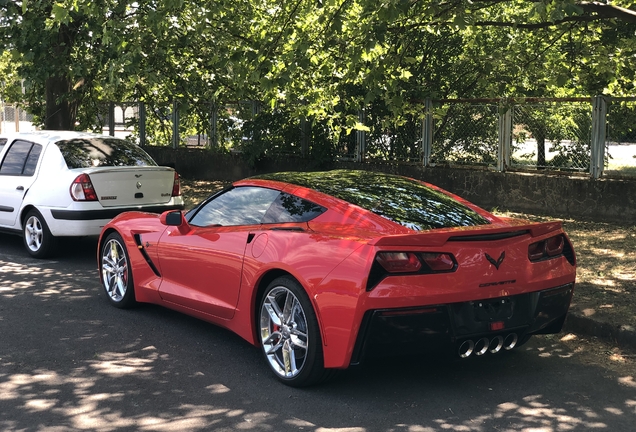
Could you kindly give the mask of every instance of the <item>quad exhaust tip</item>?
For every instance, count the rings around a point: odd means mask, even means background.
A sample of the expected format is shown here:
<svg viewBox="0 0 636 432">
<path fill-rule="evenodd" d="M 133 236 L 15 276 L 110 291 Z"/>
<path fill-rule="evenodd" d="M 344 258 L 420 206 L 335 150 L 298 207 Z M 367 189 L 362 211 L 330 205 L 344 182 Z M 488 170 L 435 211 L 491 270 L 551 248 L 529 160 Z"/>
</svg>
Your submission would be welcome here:
<svg viewBox="0 0 636 432">
<path fill-rule="evenodd" d="M 459 358 L 467 358 L 474 354 L 477 356 L 482 356 L 487 353 L 495 354 L 501 351 L 502 349 L 507 351 L 512 349 L 517 345 L 518 339 L 518 335 L 515 333 L 511 333 L 505 336 L 498 335 L 490 339 L 483 337 L 475 341 L 468 339 L 463 341 L 460 345 L 458 351 Z"/>
</svg>

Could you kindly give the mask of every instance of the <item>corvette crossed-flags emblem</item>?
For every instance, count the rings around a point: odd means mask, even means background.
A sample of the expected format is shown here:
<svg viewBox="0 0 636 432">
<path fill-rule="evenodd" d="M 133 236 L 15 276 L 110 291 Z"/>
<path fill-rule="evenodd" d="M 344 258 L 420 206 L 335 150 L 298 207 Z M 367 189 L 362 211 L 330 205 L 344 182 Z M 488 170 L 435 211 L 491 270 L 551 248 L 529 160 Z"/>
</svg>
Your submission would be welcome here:
<svg viewBox="0 0 636 432">
<path fill-rule="evenodd" d="M 485 254 L 486 258 L 491 264 L 495 266 L 497 270 L 498 270 L 503 261 L 505 257 L 505 252 L 506 251 L 502 252 L 498 259 L 496 260 L 487 253 Z"/>
</svg>

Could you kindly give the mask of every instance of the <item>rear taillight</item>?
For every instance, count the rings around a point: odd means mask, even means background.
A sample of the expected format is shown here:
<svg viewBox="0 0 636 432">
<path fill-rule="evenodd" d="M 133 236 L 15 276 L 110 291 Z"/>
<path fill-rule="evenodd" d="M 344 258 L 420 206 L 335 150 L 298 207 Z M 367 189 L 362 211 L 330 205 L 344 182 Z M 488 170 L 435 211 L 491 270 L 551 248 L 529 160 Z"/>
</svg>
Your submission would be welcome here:
<svg viewBox="0 0 636 432">
<path fill-rule="evenodd" d="M 553 237 L 546 240 L 546 252 L 549 257 L 561 255 L 563 253 L 564 245 L 564 237 L 561 235 Z"/>
<path fill-rule="evenodd" d="M 421 269 L 422 265 L 415 253 L 397 252 L 382 252 L 377 255 L 376 260 L 388 273 L 408 273 L 417 272 Z"/>
<path fill-rule="evenodd" d="M 432 273 L 453 271 L 456 266 L 456 262 L 451 254 L 447 253 L 428 252 L 424 253 L 406 252 L 379 252 L 376 257 L 376 262 L 380 264 L 387 273 Z"/>
<path fill-rule="evenodd" d="M 420 255 L 424 261 L 430 268 L 434 272 L 439 272 L 452 271 L 455 267 L 455 263 L 454 259 L 452 255 L 447 253 L 422 253 Z"/>
<path fill-rule="evenodd" d="M 541 241 L 530 244 L 528 248 L 528 257 L 530 261 L 537 261 L 557 257 L 563 255 L 566 244 L 565 237 L 561 234 Z"/>
<path fill-rule="evenodd" d="M 180 186 L 180 181 L 178 173 L 175 171 L 174 175 L 174 179 L 172 192 L 171 197 L 176 197 L 181 195 Z"/>
<path fill-rule="evenodd" d="M 86 174 L 82 174 L 75 178 L 70 188 L 70 195 L 74 201 L 97 201 L 97 196 L 89 176 Z"/>
<path fill-rule="evenodd" d="M 379 252 L 376 256 L 368 277 L 366 290 L 370 291 L 382 280 L 386 277 L 393 275 L 406 275 L 443 273 L 454 272 L 457 268 L 457 262 L 451 253 L 425 252 Z"/>
</svg>

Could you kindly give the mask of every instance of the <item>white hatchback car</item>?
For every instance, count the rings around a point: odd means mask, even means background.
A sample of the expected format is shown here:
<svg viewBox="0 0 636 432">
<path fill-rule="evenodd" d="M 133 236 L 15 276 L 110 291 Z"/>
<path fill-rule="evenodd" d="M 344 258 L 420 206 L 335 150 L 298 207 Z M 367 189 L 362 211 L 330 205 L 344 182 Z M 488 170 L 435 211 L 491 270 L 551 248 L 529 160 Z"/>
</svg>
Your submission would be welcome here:
<svg viewBox="0 0 636 432">
<path fill-rule="evenodd" d="M 174 169 L 160 166 L 144 151 L 136 145 L 125 140 L 109 136 L 81 132 L 59 131 L 41 131 L 0 136 L 0 230 L 19 234 L 23 236 L 26 249 L 33 257 L 42 258 L 55 252 L 57 237 L 98 235 L 105 224 L 118 214 L 126 211 L 137 210 L 157 213 L 165 211 L 184 208 L 184 201 L 181 195 L 179 177 Z"/>
</svg>

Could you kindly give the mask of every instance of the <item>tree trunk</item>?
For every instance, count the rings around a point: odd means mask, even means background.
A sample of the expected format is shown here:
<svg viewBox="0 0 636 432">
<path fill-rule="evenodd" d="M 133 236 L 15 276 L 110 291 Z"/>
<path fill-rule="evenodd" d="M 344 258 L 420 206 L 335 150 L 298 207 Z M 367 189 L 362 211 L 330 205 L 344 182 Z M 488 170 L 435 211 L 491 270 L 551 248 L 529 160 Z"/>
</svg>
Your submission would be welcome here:
<svg viewBox="0 0 636 432">
<path fill-rule="evenodd" d="M 78 103 L 80 102 L 73 98 L 73 91 L 72 84 L 66 77 L 49 77 L 46 82 L 46 110 L 45 129 L 50 130 L 73 130 L 75 125 Z"/>
</svg>

